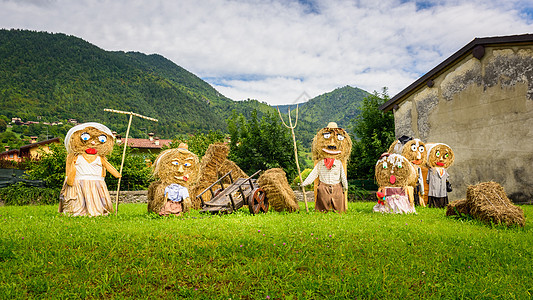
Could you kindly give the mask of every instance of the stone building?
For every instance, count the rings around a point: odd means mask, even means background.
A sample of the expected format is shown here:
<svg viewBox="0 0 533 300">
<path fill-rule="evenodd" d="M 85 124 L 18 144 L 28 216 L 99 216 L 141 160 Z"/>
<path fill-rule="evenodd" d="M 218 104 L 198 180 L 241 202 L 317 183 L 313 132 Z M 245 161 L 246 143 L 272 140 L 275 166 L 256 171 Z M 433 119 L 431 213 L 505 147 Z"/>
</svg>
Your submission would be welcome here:
<svg viewBox="0 0 533 300">
<path fill-rule="evenodd" d="M 466 197 L 466 186 L 486 181 L 494 181 L 503 185 L 509 197 L 515 202 L 531 202 L 533 198 L 533 34 L 480 38 L 475 39 L 406 88 L 380 107 L 384 111 L 393 110 L 395 119 L 395 133 L 397 137 L 404 135 L 412 136 L 427 142 L 440 142 L 448 144 L 454 151 L 456 159 L 454 165 L 449 169 L 450 181 L 455 188 L 449 195 L 450 201 Z"/>
</svg>

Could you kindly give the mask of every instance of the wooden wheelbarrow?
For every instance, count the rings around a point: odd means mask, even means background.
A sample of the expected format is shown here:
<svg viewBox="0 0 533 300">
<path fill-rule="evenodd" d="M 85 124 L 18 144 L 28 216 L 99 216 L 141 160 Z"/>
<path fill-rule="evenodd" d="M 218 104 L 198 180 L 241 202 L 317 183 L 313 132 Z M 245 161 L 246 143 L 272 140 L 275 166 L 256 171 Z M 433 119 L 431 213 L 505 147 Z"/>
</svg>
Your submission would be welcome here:
<svg viewBox="0 0 533 300">
<path fill-rule="evenodd" d="M 249 211 L 254 215 L 261 212 L 265 213 L 268 211 L 269 205 L 264 190 L 258 185 L 253 177 L 261 172 L 261 170 L 255 173 L 251 176 L 247 178 L 239 178 L 234 182 L 230 171 L 220 178 L 199 194 L 196 198 L 201 200 L 202 210 L 199 212 L 203 213 L 220 214 L 220 213 L 229 214 L 241 208 L 245 205 L 248 205 Z M 204 202 L 202 195 L 208 191 L 211 192 L 212 198 L 209 202 Z M 224 187 L 223 181 L 227 176 L 231 183 L 228 187 Z M 219 189 L 213 190 L 217 185 L 221 185 Z"/>
</svg>

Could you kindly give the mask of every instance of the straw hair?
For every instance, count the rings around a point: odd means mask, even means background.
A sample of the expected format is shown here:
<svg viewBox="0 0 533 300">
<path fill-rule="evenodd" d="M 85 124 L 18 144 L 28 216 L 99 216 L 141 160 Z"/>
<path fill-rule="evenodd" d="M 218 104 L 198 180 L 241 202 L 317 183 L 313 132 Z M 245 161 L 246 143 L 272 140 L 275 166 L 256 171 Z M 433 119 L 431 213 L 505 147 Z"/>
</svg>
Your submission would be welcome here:
<svg viewBox="0 0 533 300">
<path fill-rule="evenodd" d="M 377 182 L 380 187 L 404 187 L 409 185 L 409 183 L 415 180 L 417 175 L 415 170 L 412 164 L 404 157 L 398 154 L 394 154 L 384 153 L 381 158 L 377 161 L 375 169 L 375 178 Z M 393 185 L 390 181 L 391 175 L 395 176 L 396 180 Z"/>
<path fill-rule="evenodd" d="M 518 225 L 522 227 L 525 226 L 525 218 L 523 210 L 519 207 L 514 205 L 508 198 L 503 188 L 500 184 L 493 182 L 484 182 L 479 184 L 468 186 L 466 199 L 456 200 L 448 205 L 446 215 L 451 216 L 457 215 L 460 216 L 470 216 L 487 224 L 496 224 L 508 226 Z"/>
<path fill-rule="evenodd" d="M 294 212 L 299 210 L 299 206 L 296 197 L 287 180 L 285 172 L 280 168 L 274 168 L 266 171 L 258 178 L 257 183 L 265 192 L 265 194 L 271 208 L 278 212 L 283 211 Z"/>
<path fill-rule="evenodd" d="M 79 155 L 85 152 L 85 150 L 89 148 L 93 148 L 97 150 L 97 155 L 102 156 L 106 156 L 112 152 L 114 143 L 113 136 L 108 129 L 103 132 L 103 127 L 108 128 L 103 125 L 98 126 L 98 128 L 91 126 L 76 126 L 70 129 L 69 133 L 65 140 L 65 145 L 68 153 Z M 81 136 L 86 132 L 90 136 L 89 140 L 82 140 Z M 100 142 L 99 137 L 103 135 L 107 136 L 106 137 L 106 141 L 104 143 Z M 86 123 L 81 125 L 92 124 L 97 124 L 99 123 Z M 78 130 L 72 130 L 76 128 Z"/>
</svg>

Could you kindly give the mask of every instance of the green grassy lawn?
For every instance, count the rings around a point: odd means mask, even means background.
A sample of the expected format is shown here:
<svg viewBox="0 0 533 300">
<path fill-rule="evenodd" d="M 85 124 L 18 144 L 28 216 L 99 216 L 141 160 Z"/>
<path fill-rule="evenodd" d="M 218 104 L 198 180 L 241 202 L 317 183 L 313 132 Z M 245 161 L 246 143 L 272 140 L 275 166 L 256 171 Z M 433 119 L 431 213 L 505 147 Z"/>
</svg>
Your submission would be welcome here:
<svg viewBox="0 0 533 300">
<path fill-rule="evenodd" d="M 523 206 L 527 219 L 525 228 L 509 228 L 485 225 L 475 220 L 458 220 L 445 217 L 444 209 L 417 208 L 418 215 L 383 215 L 372 212 L 373 202 L 349 203 L 349 211 L 344 215 L 300 212 L 291 214 L 271 212 L 254 216 L 243 210 L 224 216 L 205 216 L 193 211 L 186 217 L 161 218 L 146 213 L 146 204 L 122 204 L 118 216 L 98 217 L 65 217 L 57 213 L 57 206 L 0 206 L 0 299 L 53 298 L 156 299 L 160 298 L 237 299 L 399 299 L 427 298 L 442 299 L 531 299 L 533 292 L 533 206 Z"/>
</svg>

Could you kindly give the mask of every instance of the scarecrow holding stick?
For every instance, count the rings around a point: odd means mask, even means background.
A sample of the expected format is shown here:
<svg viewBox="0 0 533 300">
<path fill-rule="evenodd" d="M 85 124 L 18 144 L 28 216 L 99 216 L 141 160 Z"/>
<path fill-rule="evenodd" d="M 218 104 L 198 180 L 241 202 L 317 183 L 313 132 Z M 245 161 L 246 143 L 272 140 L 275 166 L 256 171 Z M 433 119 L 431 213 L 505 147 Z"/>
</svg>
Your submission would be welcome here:
<svg viewBox="0 0 533 300">
<path fill-rule="evenodd" d="M 92 122 L 78 125 L 70 129 L 67 134 L 64 141 L 68 154 L 66 160 L 66 176 L 64 184 L 60 194 L 59 212 L 74 216 L 93 216 L 106 215 L 112 211 L 112 205 L 109 193 L 104 179 L 107 171 L 117 178 L 121 178 L 121 174 L 106 160 L 106 155 L 110 154 L 113 148 L 114 141 L 114 137 L 111 131 L 104 125 Z"/>
</svg>

